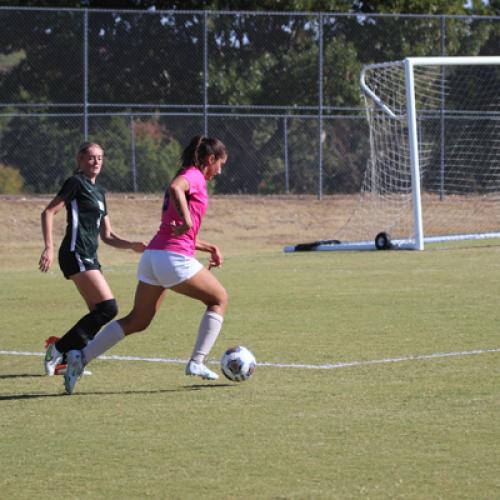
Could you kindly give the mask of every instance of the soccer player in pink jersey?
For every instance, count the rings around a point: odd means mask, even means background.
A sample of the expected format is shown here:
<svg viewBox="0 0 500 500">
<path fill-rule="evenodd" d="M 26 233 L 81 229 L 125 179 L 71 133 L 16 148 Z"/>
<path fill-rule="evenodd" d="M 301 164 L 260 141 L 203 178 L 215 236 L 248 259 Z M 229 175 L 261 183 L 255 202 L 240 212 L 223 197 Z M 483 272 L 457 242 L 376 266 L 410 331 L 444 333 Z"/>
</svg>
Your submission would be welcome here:
<svg viewBox="0 0 500 500">
<path fill-rule="evenodd" d="M 88 363 L 115 345 L 127 335 L 144 330 L 149 326 L 163 300 L 168 289 L 201 301 L 207 306 L 202 318 L 193 350 L 185 369 L 186 375 L 195 375 L 207 380 L 216 380 L 218 375 L 205 366 L 204 362 L 220 333 L 228 300 L 227 292 L 214 275 L 210 272 L 210 268 L 222 266 L 223 258 L 217 246 L 196 238 L 208 205 L 207 182 L 219 174 L 227 159 L 227 150 L 219 139 L 198 136 L 193 138 L 181 155 L 182 166 L 166 190 L 160 228 L 147 247 L 138 266 L 137 276 L 138 280 L 133 308 L 127 316 L 111 322 L 82 350 L 71 350 L 67 356 L 68 367 L 64 377 L 65 390 L 68 394 L 72 393 L 77 380 Z M 196 250 L 210 253 L 208 268 L 204 267 L 194 256 Z"/>
</svg>

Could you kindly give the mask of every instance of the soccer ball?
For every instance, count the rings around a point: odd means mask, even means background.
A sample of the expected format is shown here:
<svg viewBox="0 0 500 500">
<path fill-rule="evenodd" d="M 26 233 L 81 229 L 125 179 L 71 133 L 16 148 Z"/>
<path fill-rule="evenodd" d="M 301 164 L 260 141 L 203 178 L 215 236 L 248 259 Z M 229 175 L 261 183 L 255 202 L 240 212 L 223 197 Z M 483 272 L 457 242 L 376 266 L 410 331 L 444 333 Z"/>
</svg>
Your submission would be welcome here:
<svg viewBox="0 0 500 500">
<path fill-rule="evenodd" d="M 225 377 L 232 381 L 241 382 L 249 379 L 255 371 L 256 367 L 256 360 L 253 354 L 246 348 L 242 346 L 236 346 L 238 347 L 233 347 L 226 350 L 221 359 L 221 370 Z"/>
</svg>

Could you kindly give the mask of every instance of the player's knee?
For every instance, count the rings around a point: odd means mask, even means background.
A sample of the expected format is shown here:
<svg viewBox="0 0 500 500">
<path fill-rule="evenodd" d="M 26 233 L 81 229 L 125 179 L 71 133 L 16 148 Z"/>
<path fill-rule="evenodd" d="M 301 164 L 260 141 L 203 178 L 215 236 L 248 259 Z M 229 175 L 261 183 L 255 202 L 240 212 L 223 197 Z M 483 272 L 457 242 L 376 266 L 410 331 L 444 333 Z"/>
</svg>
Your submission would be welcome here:
<svg viewBox="0 0 500 500">
<path fill-rule="evenodd" d="M 221 287 L 221 290 L 215 295 L 211 304 L 206 304 L 209 306 L 216 307 L 219 312 L 223 314 L 227 308 L 228 302 L 228 295 L 225 289 Z"/>
<path fill-rule="evenodd" d="M 224 310 L 227 306 L 229 297 L 227 291 L 223 288 L 220 294 L 219 301 L 221 306 L 224 307 Z"/>
<path fill-rule="evenodd" d="M 154 315 L 145 314 L 145 312 L 139 313 L 134 309 L 126 316 L 120 320 L 121 325 L 124 331 L 128 335 L 134 333 L 141 332 L 147 329 L 151 323 Z"/>
<path fill-rule="evenodd" d="M 72 335 L 79 338 L 80 347 L 83 348 L 89 341 L 93 339 L 99 330 L 113 319 L 118 313 L 118 307 L 115 299 L 110 299 L 96 304 L 95 308 L 82 318 L 78 322 L 69 333 L 73 331 Z"/>
<path fill-rule="evenodd" d="M 134 333 L 141 332 L 145 331 L 149 326 L 151 322 L 152 321 L 146 318 L 142 318 L 133 322 L 132 329 Z"/>
<path fill-rule="evenodd" d="M 103 325 L 107 323 L 116 317 L 118 313 L 118 308 L 117 303 L 115 299 L 110 299 L 97 304 L 94 313 L 99 316 L 99 318 Z"/>
</svg>

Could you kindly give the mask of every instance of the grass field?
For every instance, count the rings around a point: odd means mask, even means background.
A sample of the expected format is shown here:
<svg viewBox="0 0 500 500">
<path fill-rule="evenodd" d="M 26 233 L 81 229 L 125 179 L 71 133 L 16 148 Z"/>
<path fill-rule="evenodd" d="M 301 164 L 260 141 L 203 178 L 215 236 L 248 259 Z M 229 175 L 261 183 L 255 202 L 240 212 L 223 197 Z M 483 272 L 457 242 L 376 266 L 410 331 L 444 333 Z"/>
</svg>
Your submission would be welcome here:
<svg viewBox="0 0 500 500">
<path fill-rule="evenodd" d="M 202 237 L 219 243 L 227 258 L 222 269 L 215 271 L 229 292 L 230 304 L 224 328 L 212 355 L 213 367 L 225 348 L 238 343 L 250 347 L 260 363 L 253 379 L 240 385 L 221 379 L 213 384 L 185 377 L 183 361 L 189 356 L 202 309 L 198 303 L 170 294 L 149 331 L 128 338 L 108 353 L 116 357 L 163 358 L 156 361 L 115 359 L 97 360 L 89 366 L 94 374 L 80 380 L 72 397 L 63 395 L 62 378 L 42 376 L 43 341 L 48 335 L 61 334 L 83 314 L 83 304 L 72 284 L 63 279 L 57 267 L 44 276 L 35 269 L 41 249 L 39 214 L 47 199 L 0 199 L 0 214 L 5 226 L 0 238 L 0 312 L 1 498 L 108 498 L 299 499 L 333 498 L 500 499 L 500 305 L 500 241 L 433 246 L 422 252 L 352 252 L 283 254 L 282 246 L 329 236 L 331 230 L 320 225 L 325 213 L 335 207 L 309 200 L 264 200 L 234 197 L 213 200 Z M 160 203 L 158 198 L 111 199 L 110 206 L 113 225 L 122 234 L 148 238 L 157 227 Z M 129 310 L 134 292 L 136 255 L 103 247 L 100 257 L 123 314 Z"/>
</svg>

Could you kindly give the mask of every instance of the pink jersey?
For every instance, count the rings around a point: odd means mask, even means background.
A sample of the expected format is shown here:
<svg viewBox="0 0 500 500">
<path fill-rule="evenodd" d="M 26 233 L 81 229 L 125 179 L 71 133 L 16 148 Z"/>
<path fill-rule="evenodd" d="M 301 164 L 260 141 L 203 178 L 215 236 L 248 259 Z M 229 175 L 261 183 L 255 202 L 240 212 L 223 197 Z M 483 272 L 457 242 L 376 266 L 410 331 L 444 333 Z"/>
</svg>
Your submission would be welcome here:
<svg viewBox="0 0 500 500">
<path fill-rule="evenodd" d="M 189 184 L 189 190 L 186 195 L 193 225 L 189 231 L 183 235 L 177 236 L 173 233 L 170 222 L 175 221 L 176 225 L 180 225 L 184 222 L 178 213 L 174 203 L 169 198 L 169 189 L 165 193 L 161 223 L 159 230 L 147 246 L 148 249 L 161 250 L 166 250 L 189 256 L 193 256 L 195 252 L 196 237 L 201 225 L 202 219 L 208 206 L 208 197 L 205 177 L 198 168 L 193 166 L 184 168 L 179 174 L 186 178 Z"/>
</svg>

